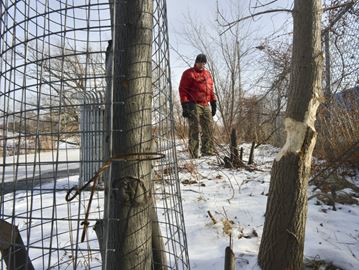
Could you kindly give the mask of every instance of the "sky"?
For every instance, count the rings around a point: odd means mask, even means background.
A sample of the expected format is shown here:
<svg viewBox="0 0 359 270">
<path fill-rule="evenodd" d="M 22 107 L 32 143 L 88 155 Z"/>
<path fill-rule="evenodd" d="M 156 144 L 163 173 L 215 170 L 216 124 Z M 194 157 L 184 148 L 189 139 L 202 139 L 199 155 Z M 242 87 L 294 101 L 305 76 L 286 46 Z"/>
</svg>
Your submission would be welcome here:
<svg viewBox="0 0 359 270">
<path fill-rule="evenodd" d="M 254 0 L 177 0 L 166 0 L 167 6 L 169 33 L 171 52 L 172 83 L 175 89 L 177 89 L 182 72 L 189 67 L 188 63 L 193 64 L 195 57 L 200 51 L 194 49 L 186 43 L 188 43 L 183 35 L 185 27 L 189 27 L 186 22 L 186 18 L 190 17 L 199 24 L 208 27 L 215 24 L 216 10 L 217 3 L 219 8 L 228 20 L 238 17 L 237 6 L 243 15 L 248 15 L 250 7 L 254 5 Z M 250 23 L 243 24 L 243 31 L 246 32 L 250 31 L 254 33 L 250 38 L 255 39 L 253 46 L 259 45 L 264 38 L 264 36 L 275 28 L 280 28 L 283 24 L 283 16 L 279 14 L 270 14 L 268 15 L 259 17 L 254 20 L 250 20 Z M 90 34 L 91 40 L 91 46 L 96 46 L 101 39 L 101 47 L 107 46 L 107 41 L 110 37 L 109 31 L 103 29 L 102 34 L 98 36 L 98 33 Z M 28 34 L 30 39 L 35 35 L 40 35 L 44 31 L 41 27 L 45 24 L 41 16 L 35 19 L 39 27 L 35 28 L 33 24 L 29 24 L 29 29 Z M 85 20 L 79 20 L 87 17 L 86 14 L 75 14 L 81 19 L 74 21 L 67 19 L 66 22 L 69 26 L 76 23 L 76 27 L 86 27 Z M 279 7 L 290 8 L 292 1 L 284 0 L 278 0 L 275 8 Z M 76 31 L 76 39 L 82 38 L 85 42 L 87 37 L 87 32 Z M 56 13 L 50 13 L 51 20 L 61 20 Z M 96 23 L 98 14 L 95 12 L 90 14 L 93 21 Z M 57 25 L 53 23 L 49 27 L 51 26 L 51 31 L 56 31 L 60 30 Z M 43 12 L 44 6 L 40 5 L 36 7 L 36 12 Z M 86 43 L 78 41 L 78 48 L 86 47 Z M 65 37 L 72 38 L 73 32 L 68 32 Z M 20 1 L 18 5 L 19 10 L 24 10 Z M 21 37 L 23 33 L 19 30 L 16 36 Z M 29 13 L 34 16 L 35 9 L 28 9 L 33 13 Z M 68 15 L 73 15 L 74 10 L 70 10 Z M 187 64 L 179 55 L 180 54 L 187 60 Z M 108 17 L 108 14 L 101 16 L 101 19 Z M 270 0 L 260 0 L 264 3 Z M 53 6 L 53 8 L 59 8 L 62 6 Z M 108 20 L 101 23 L 108 24 Z M 30 3 L 38 3 L 34 0 Z M 20 16 L 17 20 L 23 20 Z"/>
<path fill-rule="evenodd" d="M 231 0 L 194 0 L 167 0 L 167 11 L 171 52 L 170 56 L 172 73 L 172 83 L 175 89 L 178 87 L 180 78 L 183 71 L 188 68 L 188 64 L 178 55 L 181 54 L 192 63 L 199 52 L 186 44 L 187 42 L 183 34 L 186 26 L 188 28 L 187 17 L 191 17 L 196 22 L 209 28 L 211 24 L 215 25 L 216 13 L 216 8 L 217 4 L 228 20 L 238 18 L 237 7 L 242 16 L 246 16 L 255 10 L 249 8 L 254 6 L 254 1 L 248 0 L 233 1 Z M 286 31 L 290 31 L 291 23 L 290 19 L 288 25 L 288 13 L 273 13 L 257 17 L 253 20 L 249 20 L 241 24 L 242 30 L 245 33 L 251 32 L 252 46 L 257 46 L 271 33 L 284 27 Z M 290 9 L 293 1 L 283 0 L 279 0 L 270 8 L 281 8 Z M 257 9 L 257 11 L 261 11 L 265 9 Z M 272 1 L 261 1 L 263 3 Z"/>
</svg>

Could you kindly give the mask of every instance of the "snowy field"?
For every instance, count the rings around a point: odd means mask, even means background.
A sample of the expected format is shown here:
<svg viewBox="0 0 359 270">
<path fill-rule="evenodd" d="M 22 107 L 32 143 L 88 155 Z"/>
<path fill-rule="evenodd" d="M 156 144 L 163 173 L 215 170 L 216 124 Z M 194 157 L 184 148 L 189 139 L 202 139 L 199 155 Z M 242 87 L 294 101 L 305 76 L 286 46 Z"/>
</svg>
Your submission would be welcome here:
<svg viewBox="0 0 359 270">
<path fill-rule="evenodd" d="M 79 149 L 71 147 L 71 145 L 65 144 L 61 144 L 58 151 L 54 150 L 55 151 L 43 151 L 43 152 L 24 155 L 7 156 L 4 162 L 4 157 L 0 157 L 0 164 L 4 166 L 0 166 L 0 175 L 4 174 L 4 182 L 12 182 L 20 180 L 26 178 L 31 178 L 39 175 L 43 173 L 55 171 L 73 170 L 79 168 L 80 153 Z"/>
<path fill-rule="evenodd" d="M 270 171 L 273 160 L 278 150 L 270 146 L 260 146 L 255 153 L 255 162 L 258 170 L 251 172 L 243 169 L 235 170 L 225 169 L 219 166 L 216 157 L 188 160 L 186 151 L 178 151 L 178 155 L 180 171 L 180 181 L 193 180 L 198 183 L 182 185 L 182 195 L 190 258 L 192 269 L 201 270 L 223 270 L 225 247 L 229 245 L 229 233 L 232 232 L 233 250 L 236 256 L 237 269 L 252 270 L 258 270 L 257 257 L 264 221 L 264 216 L 270 179 Z M 316 204 L 317 200 L 314 198 L 309 201 L 309 209 L 306 229 L 305 252 L 305 258 L 318 261 L 324 260 L 346 270 L 354 270 L 359 269 L 359 205 L 337 205 L 337 211 L 333 211 L 331 206 Z M 244 145 L 244 153 L 249 153 L 249 145 Z M 215 224 L 209 216 L 207 211 L 209 211 L 217 223 Z M 308 196 L 312 195 L 313 185 L 308 190 Z M 244 160 L 248 160 L 248 155 L 244 155 Z"/>
<path fill-rule="evenodd" d="M 270 178 L 270 171 L 273 160 L 279 150 L 267 145 L 256 148 L 255 157 L 256 170 L 250 171 L 243 169 L 226 169 L 219 165 L 219 160 L 215 157 L 205 157 L 197 159 L 189 159 L 186 151 L 180 145 L 177 150 L 184 212 L 191 265 L 191 269 L 200 270 L 223 270 L 225 247 L 229 245 L 229 234 L 232 234 L 233 248 L 236 257 L 237 269 L 252 270 L 258 270 L 257 257 L 264 221 L 264 215 Z M 359 269 L 359 205 L 337 205 L 337 211 L 333 211 L 331 206 L 317 204 L 317 200 L 314 198 L 309 201 L 309 211 L 306 232 L 305 257 L 312 260 L 324 260 L 330 262 L 345 270 Z M 79 203 L 73 203 L 71 207 L 64 201 L 65 191 L 56 194 L 56 202 L 61 205 L 57 213 L 51 213 L 46 217 L 76 215 L 80 207 L 85 207 Z M 71 223 L 71 228 L 61 222 L 54 227 L 61 235 L 56 242 L 62 242 L 71 247 L 68 231 L 71 231 L 70 238 L 76 239 L 78 235 L 77 230 L 82 228 L 78 222 Z M 51 208 L 53 197 L 50 192 L 41 196 L 41 201 L 33 201 L 33 217 L 40 217 L 41 208 Z M 29 191 L 17 191 L 16 196 L 17 211 L 22 207 L 25 216 L 29 198 Z M 59 180 L 56 188 L 67 188 L 77 183 L 78 177 L 74 176 L 67 179 Z M 38 232 L 34 230 L 31 236 L 32 243 L 50 235 L 52 231 L 40 231 L 41 225 Z M 51 190 L 53 184 L 45 184 L 37 190 L 31 192 L 33 200 L 42 190 Z M 5 213 L 11 209 L 11 194 L 7 194 L 4 198 L 5 202 Z M 78 150 L 68 150 L 66 158 L 78 160 Z M 91 209 L 97 209 L 102 202 L 102 198 L 96 198 Z M 244 149 L 244 160 L 248 160 L 249 145 L 242 145 Z M 94 258 L 91 266 L 99 264 L 99 253 Z M 313 187 L 309 187 L 307 195 L 311 196 Z M 92 239 L 96 239 L 95 234 L 89 230 Z M 92 221 L 101 216 L 98 212 L 96 217 L 91 217 Z M 54 258 L 51 264 L 55 262 L 58 255 L 54 253 Z M 36 256 L 45 256 L 41 252 Z M 9 175 L 8 181 L 14 176 Z M 22 224 L 18 224 L 21 231 Z M 33 158 L 30 154 L 27 158 Z M 42 172 L 46 171 L 44 166 Z M 64 256 L 64 266 L 66 261 Z"/>
</svg>

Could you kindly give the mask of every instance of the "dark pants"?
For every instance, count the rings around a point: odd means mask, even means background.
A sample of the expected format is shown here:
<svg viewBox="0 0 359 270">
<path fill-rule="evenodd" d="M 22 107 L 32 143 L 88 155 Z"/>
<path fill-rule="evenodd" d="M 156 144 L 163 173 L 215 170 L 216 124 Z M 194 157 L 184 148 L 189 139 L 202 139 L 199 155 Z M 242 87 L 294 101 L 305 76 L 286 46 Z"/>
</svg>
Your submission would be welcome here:
<svg viewBox="0 0 359 270">
<path fill-rule="evenodd" d="M 204 106 L 196 104 L 195 109 L 191 113 L 188 119 L 189 129 L 189 151 L 192 158 L 198 157 L 199 143 L 199 137 L 201 131 L 201 151 L 202 155 L 209 155 L 213 154 L 214 150 L 213 143 L 213 120 L 211 111 L 210 106 Z"/>
</svg>

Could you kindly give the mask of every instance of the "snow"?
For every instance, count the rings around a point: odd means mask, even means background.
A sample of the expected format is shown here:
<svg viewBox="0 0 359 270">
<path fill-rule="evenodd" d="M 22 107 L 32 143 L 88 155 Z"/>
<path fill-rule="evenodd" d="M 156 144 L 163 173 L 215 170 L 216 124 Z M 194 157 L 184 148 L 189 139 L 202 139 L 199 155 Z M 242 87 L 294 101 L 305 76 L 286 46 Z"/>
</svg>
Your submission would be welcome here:
<svg viewBox="0 0 359 270">
<path fill-rule="evenodd" d="M 192 167 L 183 165 L 192 161 L 195 169 L 193 173 L 180 169 L 180 181 L 186 179 L 199 181 L 199 183 L 190 185 L 183 185 L 182 192 L 183 204 L 189 249 L 189 253 L 192 269 L 200 270 L 217 269 L 224 269 L 224 252 L 230 241 L 228 235 L 224 233 L 224 225 L 223 221 L 227 219 L 233 221 L 232 232 L 233 250 L 236 256 L 237 269 L 252 270 L 261 269 L 257 264 L 257 257 L 263 228 L 267 197 L 270 179 L 270 170 L 273 160 L 280 150 L 264 144 L 255 150 L 255 160 L 258 170 L 251 172 L 241 169 L 225 169 L 218 164 L 216 157 L 205 157 L 190 160 L 185 150 L 179 149 L 178 154 L 180 167 Z M 306 230 L 304 258 L 329 261 L 345 270 L 359 269 L 359 205 L 337 205 L 337 211 L 333 211 L 331 206 L 323 205 L 316 205 L 316 199 L 310 199 L 308 207 L 308 217 Z M 218 223 L 214 224 L 208 215 L 207 211 L 211 212 Z M 249 154 L 250 144 L 243 145 L 245 153 Z M 312 195 L 311 191 L 314 187 L 309 187 L 308 196 Z M 248 155 L 244 155 L 244 160 L 248 160 Z"/>
<path fill-rule="evenodd" d="M 4 169 L 4 182 L 8 182 L 20 180 L 25 178 L 29 178 L 40 175 L 40 173 L 43 173 L 51 171 L 55 171 L 54 164 L 58 163 L 57 164 L 57 171 L 79 168 L 80 153 L 79 149 L 73 147 L 72 145 L 61 143 L 58 151 L 54 150 L 55 151 L 44 151 L 39 153 L 35 153 L 26 155 L 21 155 L 7 156 L 4 161 L 3 157 L 0 158 L 0 162 L 3 166 L 0 167 L 0 175 L 2 175 Z"/>
<path fill-rule="evenodd" d="M 69 269 L 69 264 L 75 255 L 74 247 L 74 243 L 79 241 L 83 228 L 77 218 L 80 208 L 82 213 L 79 219 L 84 220 L 84 215 L 86 207 L 84 201 L 88 200 L 89 192 L 82 192 L 82 200 L 75 200 L 69 203 L 65 201 L 66 190 L 78 184 L 78 176 L 70 176 L 70 177 L 56 180 L 56 186 L 57 192 L 53 194 L 54 183 L 47 183 L 37 187 L 30 191 L 21 191 L 4 195 L 3 201 L 4 217 L 11 218 L 12 211 L 13 198 L 16 197 L 16 218 L 14 223 L 18 228 L 25 243 L 29 242 L 30 249 L 29 256 L 35 269 L 44 269 L 44 263 L 49 265 L 48 269 Z M 90 261 L 92 267 L 100 266 L 100 256 L 98 252 L 92 251 L 92 255 Z M 79 269 L 88 269 L 89 259 L 85 256 L 79 255 Z M 98 248 L 98 242 L 93 240 L 96 236 L 94 230 L 87 230 L 88 238 L 94 242 L 90 245 L 94 248 Z M 103 204 L 103 197 L 95 196 L 92 202 L 92 209 L 99 209 L 99 204 Z M 93 223 L 98 219 L 102 218 L 102 214 L 97 211 L 93 211 L 89 217 L 89 221 Z M 85 242 L 78 245 L 80 252 L 87 249 L 89 243 Z M 27 221 L 31 214 L 31 218 L 30 231 Z M 30 204 L 32 209 L 31 213 L 27 212 Z M 58 251 L 56 247 L 61 247 L 62 251 Z M 8 222 L 12 222 L 10 218 Z"/>
<path fill-rule="evenodd" d="M 224 266 L 224 252 L 230 241 L 229 232 L 232 233 L 233 250 L 236 257 L 237 269 L 252 270 L 260 269 L 257 263 L 257 256 L 263 228 L 267 197 L 270 179 L 270 171 L 273 160 L 280 150 L 268 145 L 262 145 L 255 150 L 255 156 L 256 170 L 250 171 L 243 169 L 226 169 L 219 165 L 217 157 L 202 157 L 198 159 L 189 159 L 188 154 L 183 145 L 179 145 L 177 150 L 180 181 L 184 183 L 192 181 L 198 182 L 193 184 L 181 184 L 181 189 L 191 268 L 197 270 L 222 270 Z M 305 258 L 319 260 L 326 260 L 346 270 L 359 269 L 359 205 L 345 205 L 337 204 L 337 211 L 333 211 L 331 206 L 317 204 L 315 198 L 309 200 L 305 244 Z M 51 190 L 53 183 L 46 183 L 33 192 L 33 217 L 37 217 L 40 213 L 36 210 L 50 205 L 53 201 L 53 193 L 40 195 L 41 190 Z M 68 223 L 58 221 L 55 227 L 61 234 L 55 241 L 69 244 L 71 238 L 76 239 L 82 232 L 82 226 L 74 221 L 70 233 Z M 64 201 L 65 191 L 59 191 L 56 195 L 56 200 L 61 206 L 56 214 L 58 216 L 65 216 L 71 213 L 76 216 L 79 207 L 86 207 L 80 202 L 68 204 Z M 27 191 L 19 191 L 15 193 L 17 210 L 22 207 L 26 216 L 26 202 L 29 198 Z M 78 176 L 73 176 L 65 179 L 57 180 L 57 189 L 65 189 L 74 185 L 78 182 Z M 48 230 L 42 231 L 33 224 L 31 239 L 33 243 L 50 234 Z M 11 208 L 12 194 L 4 195 L 4 209 L 8 212 Z M 67 158 L 78 159 L 78 149 L 68 149 Z M 103 204 L 103 198 L 95 198 L 91 209 L 97 209 L 99 204 Z M 248 160 L 250 144 L 243 144 L 244 150 L 244 160 Z M 89 238 L 96 239 L 93 230 L 88 230 Z M 92 266 L 96 264 L 100 254 L 96 254 Z M 216 221 L 215 225 L 208 214 L 208 210 Z M 313 187 L 309 187 L 307 195 L 311 196 Z M 98 217 L 90 216 L 93 221 L 101 215 L 97 212 Z M 46 217 L 50 218 L 54 213 L 49 212 Z M 19 230 L 26 225 L 19 224 Z M 37 251 L 36 255 L 41 256 L 41 251 Z M 35 196 L 40 196 L 41 200 L 37 200 Z M 30 154 L 27 159 L 33 159 Z M 84 260 L 84 270 L 87 264 Z M 75 229 L 80 228 L 79 233 Z M 66 259 L 64 254 L 64 266 Z"/>
</svg>

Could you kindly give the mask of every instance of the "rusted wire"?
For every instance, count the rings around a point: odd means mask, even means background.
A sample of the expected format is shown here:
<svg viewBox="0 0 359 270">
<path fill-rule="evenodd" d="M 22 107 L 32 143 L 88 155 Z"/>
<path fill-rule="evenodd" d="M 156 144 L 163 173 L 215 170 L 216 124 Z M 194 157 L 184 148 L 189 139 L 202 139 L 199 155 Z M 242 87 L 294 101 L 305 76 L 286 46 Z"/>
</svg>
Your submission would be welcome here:
<svg viewBox="0 0 359 270">
<path fill-rule="evenodd" d="M 92 202 L 93 196 L 96 189 L 98 179 L 111 165 L 113 161 L 124 161 L 122 160 L 130 161 L 136 161 L 155 160 L 164 158 L 165 154 L 153 152 L 146 152 L 142 153 L 135 153 L 123 154 L 117 155 L 111 158 L 104 162 L 104 163 L 92 178 L 85 184 L 80 188 L 76 186 L 72 187 L 67 193 L 65 199 L 68 203 L 74 199 L 93 182 L 87 208 L 86 207 L 85 218 L 80 224 L 84 226 L 81 238 L 81 242 L 84 242 L 86 234 L 87 229 L 89 225 L 88 219 Z M 75 193 L 72 192 L 75 191 Z"/>
</svg>

